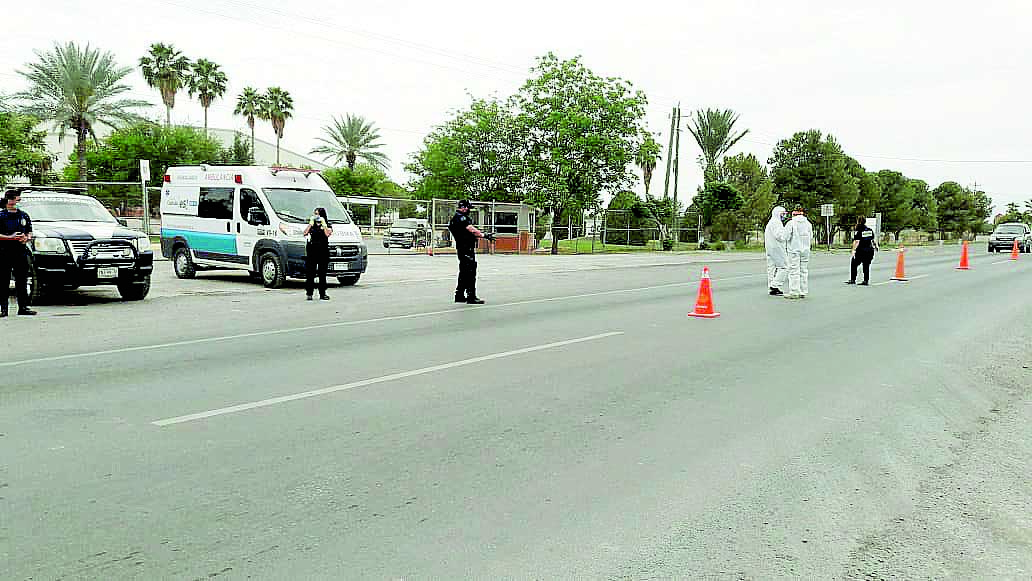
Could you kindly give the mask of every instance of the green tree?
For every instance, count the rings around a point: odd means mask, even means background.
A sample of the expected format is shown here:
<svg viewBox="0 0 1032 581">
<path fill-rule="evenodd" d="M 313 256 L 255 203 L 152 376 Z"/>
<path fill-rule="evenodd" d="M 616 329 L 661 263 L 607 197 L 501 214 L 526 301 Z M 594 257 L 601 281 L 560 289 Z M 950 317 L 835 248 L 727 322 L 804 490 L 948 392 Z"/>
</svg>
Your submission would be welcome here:
<svg viewBox="0 0 1032 581">
<path fill-rule="evenodd" d="M 254 165 L 254 156 L 249 144 L 239 133 L 235 133 L 233 143 L 230 147 L 224 148 L 221 161 L 222 165 Z"/>
<path fill-rule="evenodd" d="M 1005 212 L 998 220 L 999 223 L 1012 222 L 1025 222 L 1025 216 L 1018 203 L 1011 202 L 1006 205 Z"/>
<path fill-rule="evenodd" d="M 619 191 L 634 180 L 628 166 L 633 164 L 643 130 L 642 124 L 647 100 L 642 92 L 634 90 L 630 83 L 621 79 L 599 77 L 577 58 L 562 61 L 552 53 L 540 58 L 532 71 L 533 75 L 523 86 L 515 98 L 519 126 L 524 132 L 527 149 L 526 165 L 530 180 L 527 201 L 547 211 L 557 219 L 570 209 L 586 210 L 597 206 L 602 191 Z M 552 254 L 558 254 L 558 237 L 553 237 Z"/>
<path fill-rule="evenodd" d="M 174 107 L 176 94 L 189 85 L 191 63 L 184 55 L 173 46 L 160 43 L 156 43 L 151 45 L 148 55 L 140 58 L 139 63 L 143 76 L 149 87 L 157 89 L 160 93 L 166 109 L 166 125 L 171 125 L 171 112 Z"/>
<path fill-rule="evenodd" d="M 775 192 L 779 193 L 782 204 L 789 208 L 796 204 L 801 204 L 810 216 L 819 216 L 819 205 L 826 203 L 836 204 L 836 214 L 842 211 L 840 207 L 854 213 L 859 196 L 858 177 L 863 174 L 863 168 L 845 154 L 832 135 L 825 137 L 819 129 L 795 133 L 792 138 L 783 140 L 776 145 L 768 162 Z M 814 220 L 814 227 L 820 232 L 824 230 L 824 221 Z M 819 238 L 826 238 L 826 231 Z"/>
<path fill-rule="evenodd" d="M 516 202 L 522 200 L 527 172 L 525 164 L 526 147 L 521 135 L 525 134 L 517 125 L 517 119 L 506 105 L 496 100 L 484 100 L 474 99 L 469 108 L 454 113 L 454 117 L 435 129 L 424 141 L 423 146 L 405 167 L 414 177 L 409 186 L 420 199 L 445 198 L 464 198 L 488 201 Z"/>
<path fill-rule="evenodd" d="M 973 236 L 984 234 L 989 227 L 988 220 L 992 212 L 992 200 L 984 191 L 979 190 L 970 192 L 972 199 L 972 206 L 971 213 L 969 217 L 968 228 Z"/>
<path fill-rule="evenodd" d="M 707 109 L 694 111 L 694 116 L 688 127 L 702 153 L 699 165 L 703 168 L 707 183 L 717 178 L 711 174 L 718 160 L 748 134 L 748 129 L 736 133 L 734 127 L 740 117 L 732 110 Z"/>
<path fill-rule="evenodd" d="M 658 162 L 661 158 L 662 147 L 654 138 L 651 133 L 646 133 L 641 143 L 639 146 L 635 156 L 635 164 L 641 169 L 645 191 L 646 199 L 650 194 L 650 186 L 654 171 Z"/>
<path fill-rule="evenodd" d="M 658 230 L 660 244 L 670 239 L 669 234 L 670 226 L 678 210 L 672 198 L 655 198 L 647 193 L 644 200 L 638 199 L 632 208 L 632 213 L 635 217 L 648 223 L 650 227 Z"/>
<path fill-rule="evenodd" d="M 13 113 L 0 111 L 0 186 L 4 186 L 11 177 L 28 177 L 33 184 L 40 184 L 44 175 L 51 167 L 52 159 L 45 146 L 45 131 L 37 131 L 38 119 Z"/>
<path fill-rule="evenodd" d="M 741 211 L 741 225 L 750 228 L 763 227 L 769 219 L 771 211 L 777 200 L 766 167 L 752 154 L 738 154 L 733 156 L 724 157 L 713 169 L 713 176 L 716 180 L 730 184 L 742 194 L 744 202 Z"/>
<path fill-rule="evenodd" d="M 938 205 L 935 197 L 926 182 L 916 179 L 910 179 L 908 185 L 913 194 L 911 205 L 912 210 L 905 224 L 906 228 L 928 232 L 934 232 L 939 228 L 938 219 Z"/>
<path fill-rule="evenodd" d="M 257 90 L 251 87 L 246 87 L 238 96 L 236 105 L 234 111 L 234 115 L 239 115 L 245 117 L 248 126 L 250 130 L 251 146 L 252 155 L 255 148 L 255 124 L 256 118 L 262 118 L 263 114 L 263 97 Z"/>
<path fill-rule="evenodd" d="M 262 100 L 261 118 L 270 122 L 276 135 L 276 164 L 280 165 L 280 142 L 283 136 L 286 122 L 293 114 L 293 100 L 288 92 L 278 87 L 272 87 L 267 90 Z"/>
<path fill-rule="evenodd" d="M 52 124 L 59 130 L 58 139 L 63 139 L 68 129 L 74 131 L 77 139 L 78 165 L 78 179 L 84 181 L 87 171 L 85 153 L 87 138 L 95 136 L 95 126 L 102 125 L 114 128 L 124 124 L 143 120 L 135 111 L 151 105 L 143 101 L 119 98 L 132 88 L 123 81 L 133 69 L 117 65 L 112 53 L 69 42 L 63 45 L 57 44 L 49 51 L 36 53 L 38 60 L 27 64 L 28 71 L 18 71 L 29 83 L 29 89 L 12 97 L 22 104 L 19 108 L 22 113 Z"/>
<path fill-rule="evenodd" d="M 603 244 L 612 244 L 642 246 L 646 244 L 648 238 L 644 219 L 636 215 L 634 209 L 642 201 L 634 191 L 624 190 L 613 196 L 605 213 L 603 239 Z"/>
<path fill-rule="evenodd" d="M 333 125 L 323 127 L 324 137 L 317 139 L 324 144 L 311 150 L 311 154 L 320 154 L 336 165 L 345 160 L 348 167 L 353 170 L 359 160 L 385 171 L 389 169 L 389 158 L 379 150 L 382 146 L 380 133 L 373 123 L 360 116 L 347 114 L 344 119 L 334 118 Z"/>
<path fill-rule="evenodd" d="M 971 219 L 974 212 L 974 197 L 970 192 L 955 182 L 948 181 L 935 188 L 932 193 L 936 201 L 938 210 L 937 214 L 941 237 L 945 237 L 947 233 L 951 233 L 962 236 L 967 232 L 971 224 Z"/>
<path fill-rule="evenodd" d="M 221 69 L 219 65 L 205 59 L 199 59 L 192 65 L 192 73 L 188 79 L 188 92 L 191 97 L 196 95 L 204 111 L 204 134 L 208 135 L 208 111 L 213 101 L 224 96 L 227 88 L 228 79 L 226 74 Z"/>
<path fill-rule="evenodd" d="M 735 212 L 744 206 L 745 200 L 740 191 L 734 186 L 725 182 L 711 182 L 696 195 L 693 200 L 693 205 L 700 214 L 703 227 L 709 227 L 713 225 L 715 219 L 718 215 L 728 211 Z"/>
<path fill-rule="evenodd" d="M 99 143 L 90 147 L 87 151 L 90 181 L 140 182 L 139 160 L 146 159 L 151 162 L 151 178 L 147 185 L 159 188 L 168 167 L 181 165 L 218 164 L 224 162 L 228 155 L 219 142 L 192 128 L 163 126 L 150 123 L 143 123 L 115 130 Z M 90 192 L 111 206 L 129 204 L 125 197 L 125 189 L 117 188 Z M 73 177 L 74 171 L 71 166 L 65 169 L 67 179 Z M 131 194 L 136 195 L 138 189 L 134 189 Z"/>
<path fill-rule="evenodd" d="M 321 175 L 337 196 L 346 196 L 412 198 L 411 193 L 390 180 L 386 173 L 380 168 L 369 164 L 361 163 L 352 168 L 347 167 L 331 168 L 323 171 Z"/>
<path fill-rule="evenodd" d="M 878 177 L 883 189 L 881 202 L 877 208 L 882 214 L 882 231 L 894 233 L 894 239 L 898 242 L 902 231 L 910 226 L 913 220 L 915 194 L 912 181 L 899 172 L 891 170 L 882 170 L 878 172 Z"/>
</svg>

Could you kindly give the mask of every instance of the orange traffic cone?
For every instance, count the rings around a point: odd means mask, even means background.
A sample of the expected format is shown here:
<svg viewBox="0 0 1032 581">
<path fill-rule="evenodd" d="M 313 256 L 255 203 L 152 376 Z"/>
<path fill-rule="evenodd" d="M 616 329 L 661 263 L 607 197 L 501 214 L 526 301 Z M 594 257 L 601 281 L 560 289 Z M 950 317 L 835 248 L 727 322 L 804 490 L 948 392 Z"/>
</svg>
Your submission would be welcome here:
<svg viewBox="0 0 1032 581">
<path fill-rule="evenodd" d="M 962 249 L 960 263 L 957 269 L 960 270 L 970 270 L 969 257 L 968 242 L 963 240 L 962 245 Z"/>
<path fill-rule="evenodd" d="M 713 318 L 719 317 L 721 313 L 715 312 L 712 296 L 710 276 L 708 267 L 704 267 L 695 308 L 693 312 L 688 313 L 688 317 Z"/>
<path fill-rule="evenodd" d="M 434 243 L 433 236 L 429 236 L 431 237 L 427 243 L 427 248 L 426 255 L 431 257 L 434 256 Z"/>
<path fill-rule="evenodd" d="M 895 275 L 890 279 L 896 281 L 907 281 L 905 273 L 905 261 L 904 256 L 905 248 L 901 245 L 898 250 L 898 254 Z"/>
<path fill-rule="evenodd" d="M 1019 240 L 1015 239 L 1013 245 L 1012 251 L 1010 259 L 1015 261 L 1019 259 L 1019 246 L 1018 241 Z"/>
</svg>

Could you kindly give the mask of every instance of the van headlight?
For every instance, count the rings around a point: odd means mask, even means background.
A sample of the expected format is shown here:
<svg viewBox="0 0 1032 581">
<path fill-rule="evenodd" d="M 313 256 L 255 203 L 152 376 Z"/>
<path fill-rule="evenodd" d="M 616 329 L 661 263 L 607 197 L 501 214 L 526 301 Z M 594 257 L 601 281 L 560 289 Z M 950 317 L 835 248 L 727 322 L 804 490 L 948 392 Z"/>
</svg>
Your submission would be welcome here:
<svg viewBox="0 0 1032 581">
<path fill-rule="evenodd" d="M 33 239 L 33 245 L 35 252 L 42 254 L 68 254 L 68 249 L 63 239 L 39 236 Z"/>
<path fill-rule="evenodd" d="M 140 237 L 133 240 L 133 244 L 138 252 L 142 252 L 149 251 L 152 249 L 150 238 L 145 236 L 146 237 Z"/>
</svg>

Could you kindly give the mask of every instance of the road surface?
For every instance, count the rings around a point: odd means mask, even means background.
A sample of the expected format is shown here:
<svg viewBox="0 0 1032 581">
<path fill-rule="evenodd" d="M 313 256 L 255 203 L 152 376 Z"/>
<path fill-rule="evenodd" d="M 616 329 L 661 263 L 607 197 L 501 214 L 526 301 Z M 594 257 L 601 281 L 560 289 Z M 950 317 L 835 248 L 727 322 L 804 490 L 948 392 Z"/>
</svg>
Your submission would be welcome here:
<svg viewBox="0 0 1032 581">
<path fill-rule="evenodd" d="M 454 262 L 427 258 L 418 272 L 371 271 L 358 287 L 331 289 L 332 302 L 303 302 L 299 285 L 268 292 L 233 275 L 210 275 L 186 282 L 159 275 L 152 299 L 125 304 L 88 292 L 42 308 L 42 317 L 5 319 L 0 406 L 0 579 L 389 579 L 534 578 L 538 579 L 1027 578 L 1032 574 L 1032 491 L 1026 475 L 1031 456 L 1032 259 L 977 255 L 972 272 L 956 271 L 955 248 L 908 251 L 909 283 L 890 282 L 894 257 L 879 256 L 871 288 L 843 286 L 849 257 L 814 255 L 810 297 L 800 302 L 768 297 L 760 255 L 710 262 L 719 320 L 689 319 L 704 258 L 692 256 L 605 258 L 485 257 L 480 284 L 487 306 L 451 304 Z"/>
</svg>

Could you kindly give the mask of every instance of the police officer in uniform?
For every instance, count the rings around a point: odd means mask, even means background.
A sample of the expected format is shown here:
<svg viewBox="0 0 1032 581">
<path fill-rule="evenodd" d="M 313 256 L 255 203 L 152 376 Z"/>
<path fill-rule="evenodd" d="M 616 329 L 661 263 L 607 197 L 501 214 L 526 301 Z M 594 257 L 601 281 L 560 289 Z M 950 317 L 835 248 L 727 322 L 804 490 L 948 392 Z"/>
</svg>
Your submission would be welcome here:
<svg viewBox="0 0 1032 581">
<path fill-rule="evenodd" d="M 9 286 L 13 270 L 20 315 L 33 315 L 37 313 L 29 308 L 29 299 L 27 291 L 27 282 L 29 263 L 29 257 L 27 245 L 32 238 L 32 224 L 28 214 L 18 209 L 17 205 L 20 200 L 20 193 L 14 189 L 5 194 L 3 208 L 0 212 L 0 289 L 0 317 L 7 317 L 9 309 Z"/>
<path fill-rule="evenodd" d="M 477 297 L 476 290 L 476 273 L 477 267 L 475 249 L 479 238 L 494 240 L 493 234 L 485 234 L 474 226 L 469 215 L 471 205 L 468 200 L 463 200 L 458 203 L 456 214 L 452 218 L 448 227 L 454 241 L 458 257 L 459 265 L 458 282 L 455 294 L 455 302 L 459 303 L 464 302 L 468 304 L 484 304 L 484 301 Z"/>
<path fill-rule="evenodd" d="M 877 247 L 874 231 L 866 225 L 866 221 L 863 216 L 858 218 L 852 245 L 851 272 L 850 280 L 845 284 L 856 284 L 857 272 L 858 266 L 862 265 L 864 278 L 860 285 L 865 286 L 869 285 L 870 265 L 874 257 L 875 251 Z"/>
</svg>

